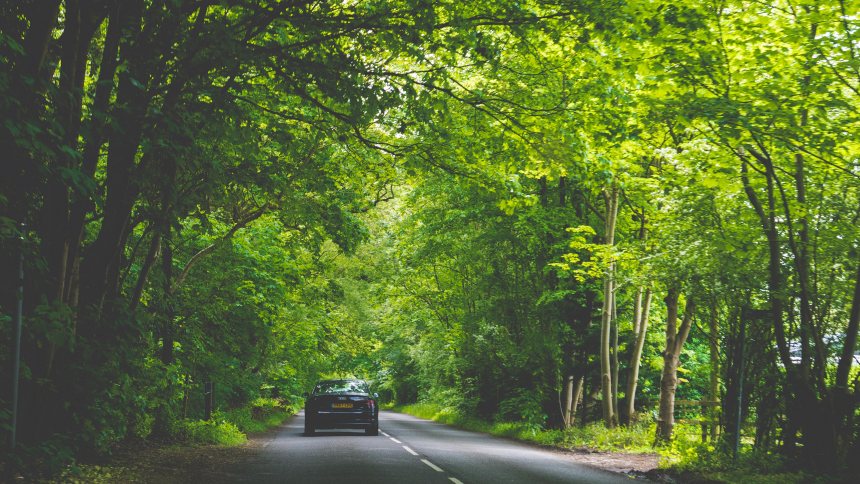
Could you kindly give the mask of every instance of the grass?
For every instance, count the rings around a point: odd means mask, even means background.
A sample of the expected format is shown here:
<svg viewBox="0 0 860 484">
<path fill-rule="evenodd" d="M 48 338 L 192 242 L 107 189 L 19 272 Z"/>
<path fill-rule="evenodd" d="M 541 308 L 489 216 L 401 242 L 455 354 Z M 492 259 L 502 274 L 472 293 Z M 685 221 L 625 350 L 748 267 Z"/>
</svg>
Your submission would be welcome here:
<svg viewBox="0 0 860 484">
<path fill-rule="evenodd" d="M 634 453 L 653 453 L 654 424 L 607 429 L 600 423 L 589 424 L 583 427 L 576 426 L 565 430 L 545 430 L 533 425 L 517 422 L 489 422 L 461 415 L 455 409 L 426 403 L 419 403 L 391 408 L 393 410 L 469 430 L 487 433 L 493 435 L 531 442 L 541 445 L 570 449 L 583 448 L 600 451 L 608 451 Z"/>
</svg>

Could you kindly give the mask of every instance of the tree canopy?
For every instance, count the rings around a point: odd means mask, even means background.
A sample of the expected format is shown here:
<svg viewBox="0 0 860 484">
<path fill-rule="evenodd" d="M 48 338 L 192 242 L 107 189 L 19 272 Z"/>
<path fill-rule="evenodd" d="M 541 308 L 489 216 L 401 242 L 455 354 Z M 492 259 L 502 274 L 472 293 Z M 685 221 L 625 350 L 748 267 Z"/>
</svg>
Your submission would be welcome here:
<svg viewBox="0 0 860 484">
<path fill-rule="evenodd" d="M 480 2 L 387 1 L 28 0 L 0 3 L 0 150 L 5 154 L 0 169 L 0 341 L 15 346 L 19 258 L 24 266 L 19 439 L 24 446 L 72 449 L 71 454 L 105 453 L 131 438 L 171 438 L 178 423 L 269 397 L 291 404 L 320 376 L 355 375 L 370 379 L 384 399 L 397 403 L 432 402 L 469 416 L 548 429 L 600 421 L 608 427 L 653 422 L 656 443 L 673 440 L 678 400 L 700 402 L 707 452 L 776 452 L 802 468 L 848 469 L 859 446 L 857 333 L 860 322 L 860 47 L 857 3 L 843 0 L 585 1 L 544 0 Z M 2 428 L 10 427 L 12 394 L 6 385 L 0 392 Z M 3 381 L 12 381 L 14 350 L 0 353 Z"/>
</svg>

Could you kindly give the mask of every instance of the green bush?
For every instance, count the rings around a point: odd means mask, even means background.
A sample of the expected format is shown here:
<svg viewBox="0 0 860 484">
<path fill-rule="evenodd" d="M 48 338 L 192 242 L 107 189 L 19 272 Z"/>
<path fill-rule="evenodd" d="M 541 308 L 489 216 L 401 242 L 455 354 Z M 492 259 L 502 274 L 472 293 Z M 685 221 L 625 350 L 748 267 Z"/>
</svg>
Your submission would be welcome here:
<svg viewBox="0 0 860 484">
<path fill-rule="evenodd" d="M 180 424 L 180 436 L 182 440 L 189 442 L 203 444 L 213 444 L 230 446 L 242 444 L 247 440 L 245 434 L 233 423 L 225 420 L 220 415 L 208 421 L 202 420 L 189 420 L 185 421 Z"/>
<path fill-rule="evenodd" d="M 281 424 L 287 418 L 295 412 L 294 408 L 285 405 L 281 401 L 271 398 L 258 398 L 248 405 L 221 413 L 225 420 L 234 424 L 243 432 L 250 433 L 263 431 Z"/>
<path fill-rule="evenodd" d="M 513 396 L 502 401 L 499 405 L 499 410 L 495 419 L 500 422 L 521 422 L 531 429 L 536 430 L 542 429 L 547 420 L 547 416 L 543 409 L 540 396 L 535 392 L 520 389 L 515 392 Z"/>
<path fill-rule="evenodd" d="M 152 434 L 155 417 L 152 413 L 145 413 L 136 416 L 135 420 L 133 421 L 131 431 L 133 436 L 138 438 L 143 439 Z"/>
<path fill-rule="evenodd" d="M 23 476 L 25 480 L 37 480 L 53 476 L 75 462 L 75 449 L 71 438 L 56 433 L 51 437 L 37 444 L 18 443 L 15 452 L 8 451 L 0 453 L 0 481 L 6 482 L 2 479 L 17 475 Z M 7 451 L 8 447 L 2 450 Z"/>
</svg>

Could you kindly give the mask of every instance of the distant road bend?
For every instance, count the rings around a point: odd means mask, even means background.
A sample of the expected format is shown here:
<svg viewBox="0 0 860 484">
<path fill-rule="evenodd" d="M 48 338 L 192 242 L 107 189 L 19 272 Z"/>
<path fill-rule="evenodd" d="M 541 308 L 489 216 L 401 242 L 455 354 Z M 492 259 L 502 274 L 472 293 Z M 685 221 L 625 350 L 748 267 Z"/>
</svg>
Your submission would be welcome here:
<svg viewBox="0 0 860 484">
<path fill-rule="evenodd" d="M 444 425 L 393 412 L 382 412 L 380 416 L 380 436 L 365 436 L 362 430 L 338 431 L 318 431 L 316 435 L 307 437 L 303 435 L 304 414 L 294 417 L 252 462 L 248 462 L 231 474 L 241 482 L 284 483 L 438 483 L 470 484 L 489 483 L 630 483 L 631 479 L 626 476 L 596 469 L 573 462 L 560 453 L 482 434 L 460 430 Z"/>
</svg>

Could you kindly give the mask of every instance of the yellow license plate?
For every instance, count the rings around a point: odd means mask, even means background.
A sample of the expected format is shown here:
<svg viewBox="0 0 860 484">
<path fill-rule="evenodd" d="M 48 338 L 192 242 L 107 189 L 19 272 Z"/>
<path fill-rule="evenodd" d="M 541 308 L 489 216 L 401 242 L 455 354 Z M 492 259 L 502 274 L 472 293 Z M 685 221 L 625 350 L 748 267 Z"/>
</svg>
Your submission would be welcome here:
<svg viewBox="0 0 860 484">
<path fill-rule="evenodd" d="M 348 408 L 352 408 L 352 403 L 333 403 L 332 406 L 332 408 L 340 408 L 344 409 Z"/>
</svg>

